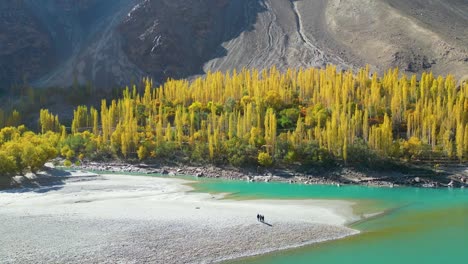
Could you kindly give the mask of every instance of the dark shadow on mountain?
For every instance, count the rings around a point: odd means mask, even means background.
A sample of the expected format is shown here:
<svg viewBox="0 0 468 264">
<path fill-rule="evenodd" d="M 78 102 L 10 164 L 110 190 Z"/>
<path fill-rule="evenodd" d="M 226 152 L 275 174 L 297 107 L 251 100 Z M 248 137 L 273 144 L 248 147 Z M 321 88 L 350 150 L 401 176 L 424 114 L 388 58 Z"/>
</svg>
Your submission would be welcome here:
<svg viewBox="0 0 468 264">
<path fill-rule="evenodd" d="M 237 38 L 244 32 L 252 31 L 260 13 L 267 11 L 265 0 L 240 0 L 238 1 L 231 1 L 223 16 L 223 23 L 224 27 L 222 30 L 223 34 L 221 34 L 222 38 L 216 43 L 217 47 L 211 55 L 207 57 L 204 63 L 210 60 L 227 56 L 227 50 L 221 44 Z M 201 73 L 205 73 L 202 70 Z"/>
<path fill-rule="evenodd" d="M 205 73 L 203 69 L 204 64 L 210 60 L 226 56 L 228 51 L 221 44 L 237 38 L 243 33 L 253 30 L 259 14 L 266 11 L 265 0 L 144 0 L 87 0 L 79 1 L 25 0 L 21 1 L 7 0 L 7 4 L 0 4 L 0 22 L 1 36 L 19 43 L 29 43 L 25 48 L 11 49 L 0 52 L 0 57 L 5 63 L 0 63 L 0 82 L 5 84 L 20 83 L 26 76 L 29 83 L 39 87 L 64 83 L 73 84 L 72 75 L 79 75 L 79 82 L 89 81 L 98 86 L 113 86 L 110 82 L 115 81 L 115 85 L 130 84 L 132 78 L 139 80 L 142 75 L 150 76 L 157 82 L 163 82 L 169 78 L 179 79 Z M 110 58 L 116 59 L 112 62 L 126 71 L 120 77 L 125 79 L 117 80 L 109 65 L 101 65 L 109 62 Z M 15 20 L 14 27 L 10 26 L 11 19 Z M 12 76 L 20 71 L 22 75 Z M 10 61 L 19 62 L 15 66 Z M 90 69 L 100 69 L 97 73 Z M 108 56 L 107 60 L 101 59 Z"/>
<path fill-rule="evenodd" d="M 158 0 L 145 1 L 127 17 L 119 27 L 119 31 L 123 38 L 122 48 L 129 59 L 149 76 L 158 82 L 164 82 L 167 78 L 179 79 L 205 73 L 203 67 L 207 61 L 226 56 L 228 51 L 221 45 L 238 37 L 244 32 L 253 30 L 259 14 L 266 11 L 264 0 L 175 0 L 170 3 Z"/>
</svg>

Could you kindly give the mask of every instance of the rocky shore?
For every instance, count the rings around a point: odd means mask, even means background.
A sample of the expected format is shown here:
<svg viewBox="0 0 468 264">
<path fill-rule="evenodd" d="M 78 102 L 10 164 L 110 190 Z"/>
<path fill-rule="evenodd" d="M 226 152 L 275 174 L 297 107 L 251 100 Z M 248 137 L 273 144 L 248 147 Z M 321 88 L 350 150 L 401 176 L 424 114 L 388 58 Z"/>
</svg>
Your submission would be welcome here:
<svg viewBox="0 0 468 264">
<path fill-rule="evenodd" d="M 140 164 L 118 163 L 120 162 L 104 163 L 89 162 L 75 167 L 76 169 L 100 172 L 125 173 L 157 174 L 171 176 L 189 176 L 226 179 L 231 180 L 241 180 L 253 182 L 281 182 L 302 184 L 357 185 L 387 187 L 408 186 L 428 188 L 448 187 L 461 188 L 468 187 L 468 167 L 464 166 L 448 166 L 429 173 L 414 173 L 404 174 L 400 172 L 362 172 L 346 167 L 338 167 L 331 171 L 325 173 L 309 174 L 299 172 L 286 169 L 242 168 L 207 166 L 189 166 L 183 165 L 177 166 Z"/>
</svg>

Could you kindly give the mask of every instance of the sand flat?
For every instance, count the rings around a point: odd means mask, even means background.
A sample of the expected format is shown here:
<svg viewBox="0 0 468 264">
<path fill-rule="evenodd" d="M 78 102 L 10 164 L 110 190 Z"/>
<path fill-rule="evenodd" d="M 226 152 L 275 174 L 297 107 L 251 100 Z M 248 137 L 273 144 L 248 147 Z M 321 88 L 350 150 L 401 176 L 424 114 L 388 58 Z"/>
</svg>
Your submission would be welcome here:
<svg viewBox="0 0 468 264">
<path fill-rule="evenodd" d="M 0 245 L 0 263 L 80 263 L 84 262 L 125 263 L 207 263 L 268 252 L 356 234 L 356 230 L 347 228 L 345 224 L 358 219 L 352 212 L 352 202 L 321 200 L 250 200 L 244 201 L 220 200 L 223 196 L 204 193 L 193 193 L 186 180 L 137 176 L 113 175 L 104 175 L 78 181 L 68 180 L 62 185 L 0 192 Z M 256 213 L 264 214 L 268 225 L 257 222 Z M 80 177 L 83 172 L 75 172 L 73 176 Z"/>
</svg>

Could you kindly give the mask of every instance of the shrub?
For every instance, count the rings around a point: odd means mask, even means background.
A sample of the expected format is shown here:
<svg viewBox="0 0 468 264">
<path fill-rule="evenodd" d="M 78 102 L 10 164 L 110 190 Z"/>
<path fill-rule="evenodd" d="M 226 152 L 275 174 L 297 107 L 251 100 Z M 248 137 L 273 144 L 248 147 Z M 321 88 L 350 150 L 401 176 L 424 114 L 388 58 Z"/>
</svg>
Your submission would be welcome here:
<svg viewBox="0 0 468 264">
<path fill-rule="evenodd" d="M 64 161 L 63 165 L 66 167 L 71 167 L 72 163 L 71 161 L 67 159 L 67 160 Z"/>
<path fill-rule="evenodd" d="M 138 150 L 137 153 L 139 160 L 143 160 L 147 158 L 148 154 L 148 150 L 146 146 L 142 145 L 141 145 Z"/>
<path fill-rule="evenodd" d="M 258 162 L 261 166 L 268 167 L 272 166 L 273 162 L 273 160 L 269 153 L 265 152 L 260 152 L 258 155 Z"/>
<path fill-rule="evenodd" d="M 236 137 L 234 137 L 226 142 L 225 146 L 227 158 L 228 162 L 232 165 L 237 167 L 245 165 L 250 163 L 255 165 L 255 161 L 257 154 L 257 149 L 254 147 L 249 145 L 247 141 Z"/>
<path fill-rule="evenodd" d="M 281 111 L 279 115 L 280 115 L 278 122 L 279 127 L 285 129 L 293 129 L 297 123 L 297 121 L 300 115 L 300 112 L 298 108 L 289 108 Z"/>
</svg>

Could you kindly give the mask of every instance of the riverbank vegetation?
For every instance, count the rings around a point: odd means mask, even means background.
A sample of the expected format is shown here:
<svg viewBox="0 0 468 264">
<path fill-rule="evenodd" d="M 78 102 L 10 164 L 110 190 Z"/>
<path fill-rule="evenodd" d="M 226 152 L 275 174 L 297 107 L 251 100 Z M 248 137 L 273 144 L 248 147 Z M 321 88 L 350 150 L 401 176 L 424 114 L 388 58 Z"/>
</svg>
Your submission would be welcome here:
<svg viewBox="0 0 468 264">
<path fill-rule="evenodd" d="M 12 171 L 36 170 L 40 163 L 59 154 L 71 162 L 79 162 L 84 159 L 98 160 L 111 159 L 140 160 L 144 161 L 173 160 L 189 163 L 230 164 L 234 166 L 292 166 L 327 167 L 340 163 L 363 166 L 385 166 L 389 161 L 440 160 L 466 161 L 468 157 L 468 84 L 458 84 L 452 76 L 438 77 L 426 72 L 421 77 L 401 75 L 397 69 L 391 69 L 382 78 L 370 73 L 368 67 L 354 72 L 340 72 L 332 65 L 324 69 L 312 69 L 289 70 L 283 73 L 274 68 L 262 71 L 252 70 L 233 71 L 225 74 L 218 72 L 193 80 L 170 80 L 156 89 L 149 79 L 144 80 L 141 94 L 137 86 L 126 90 L 118 100 L 102 100 L 100 108 L 80 106 L 75 109 L 72 122 L 68 128 L 60 124 L 60 117 L 43 108 L 40 113 L 38 134 L 27 132 L 23 128 L 4 128 L 0 134 L 0 161 L 8 163 L 0 174 Z M 26 156 L 38 156 L 35 161 L 26 160 Z"/>
</svg>

